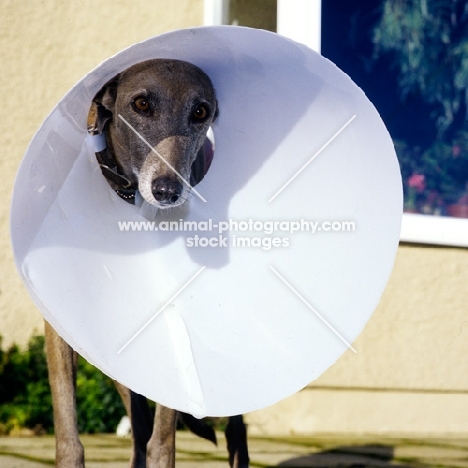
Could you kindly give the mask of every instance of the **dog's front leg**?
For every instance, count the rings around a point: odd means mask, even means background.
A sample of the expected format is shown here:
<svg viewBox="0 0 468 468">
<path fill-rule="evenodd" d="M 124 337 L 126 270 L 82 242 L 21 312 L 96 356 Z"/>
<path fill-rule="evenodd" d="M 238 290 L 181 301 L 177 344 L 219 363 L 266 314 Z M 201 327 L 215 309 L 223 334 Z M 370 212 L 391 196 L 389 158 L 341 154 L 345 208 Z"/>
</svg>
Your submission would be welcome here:
<svg viewBox="0 0 468 468">
<path fill-rule="evenodd" d="M 146 446 L 151 436 L 153 424 L 153 418 L 146 398 L 133 392 L 128 388 L 116 381 L 114 382 L 124 404 L 127 414 L 131 421 L 132 449 L 132 454 L 130 464 L 130 468 L 146 468 Z"/>
<path fill-rule="evenodd" d="M 147 466 L 146 460 L 147 456 L 147 446 L 152 434 L 154 422 L 153 417 L 146 398 L 145 397 L 134 392 L 130 391 L 129 394 L 131 406 L 130 413 L 131 419 L 133 447 L 130 468 L 146 468 Z"/>
<path fill-rule="evenodd" d="M 229 418 L 225 433 L 229 455 L 229 463 L 231 468 L 249 468 L 249 459 L 247 439 L 247 430 L 241 414 L 237 416 L 232 416 Z"/>
<path fill-rule="evenodd" d="M 56 443 L 56 468 L 84 468 L 84 448 L 79 439 L 76 410 L 76 375 L 77 355 L 72 349 L 55 331 L 46 321 L 45 327 L 46 349 L 49 375 L 53 404 L 55 437 Z"/>
<path fill-rule="evenodd" d="M 153 432 L 147 446 L 147 468 L 175 468 L 175 444 L 176 428 L 177 412 L 161 405 L 157 403 Z"/>
</svg>

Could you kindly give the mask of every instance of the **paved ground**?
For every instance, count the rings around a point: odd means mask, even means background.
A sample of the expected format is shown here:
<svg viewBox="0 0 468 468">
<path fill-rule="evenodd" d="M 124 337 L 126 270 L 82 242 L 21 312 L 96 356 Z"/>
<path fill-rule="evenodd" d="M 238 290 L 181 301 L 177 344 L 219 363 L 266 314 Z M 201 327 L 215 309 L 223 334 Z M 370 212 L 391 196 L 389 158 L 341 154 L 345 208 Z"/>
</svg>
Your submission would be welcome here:
<svg viewBox="0 0 468 468">
<path fill-rule="evenodd" d="M 296 437 L 269 438 L 249 437 L 251 468 L 281 467 L 312 468 L 369 468 L 373 467 L 394 468 L 400 467 L 413 468 L 429 467 L 448 468 L 468 468 L 468 439 L 446 438 L 435 439 L 419 438 L 392 438 L 366 437 L 345 438 L 316 436 L 312 438 Z M 0 468 L 42 468 L 53 465 L 54 455 L 54 441 L 51 436 L 25 438 L 0 437 Z M 177 468 L 214 467 L 228 468 L 224 436 L 219 434 L 219 448 L 186 432 L 179 432 L 177 443 Z M 110 435 L 83 436 L 88 468 L 128 468 L 130 441 Z"/>
</svg>

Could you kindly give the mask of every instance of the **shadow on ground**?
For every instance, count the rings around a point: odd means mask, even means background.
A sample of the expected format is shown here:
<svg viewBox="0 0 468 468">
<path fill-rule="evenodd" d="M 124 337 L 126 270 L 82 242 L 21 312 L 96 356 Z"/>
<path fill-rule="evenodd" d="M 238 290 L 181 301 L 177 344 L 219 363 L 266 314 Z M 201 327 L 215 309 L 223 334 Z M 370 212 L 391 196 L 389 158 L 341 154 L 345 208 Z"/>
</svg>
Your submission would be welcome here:
<svg viewBox="0 0 468 468">
<path fill-rule="evenodd" d="M 393 447 L 381 445 L 364 445 L 360 446 L 344 446 L 335 448 L 321 452 L 290 459 L 279 464 L 278 467 L 312 468 L 372 468 L 376 467 L 389 468 L 411 468 L 407 465 L 393 464 L 394 455 L 394 451 Z"/>
</svg>

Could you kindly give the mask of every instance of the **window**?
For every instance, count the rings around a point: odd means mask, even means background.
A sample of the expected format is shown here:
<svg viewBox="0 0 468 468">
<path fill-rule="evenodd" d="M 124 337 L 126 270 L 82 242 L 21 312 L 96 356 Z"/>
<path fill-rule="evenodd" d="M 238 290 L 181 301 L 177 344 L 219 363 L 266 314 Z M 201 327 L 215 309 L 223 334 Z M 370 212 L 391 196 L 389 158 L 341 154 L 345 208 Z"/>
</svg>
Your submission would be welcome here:
<svg viewBox="0 0 468 468">
<path fill-rule="evenodd" d="M 248 0 L 230 0 L 229 11 L 229 24 L 268 30 L 276 33 L 277 17 L 277 0 L 258 0 L 254 1 Z"/>
<path fill-rule="evenodd" d="M 379 111 L 394 141 L 402 172 L 405 198 L 402 240 L 417 242 L 468 246 L 468 223 L 460 218 L 468 218 L 468 129 L 466 120 L 467 110 L 468 64 L 468 43 L 468 14 L 464 1 L 453 0 L 421 1 L 373 0 L 362 0 L 354 2 L 343 2 L 339 0 L 327 0 L 322 7 L 322 54 L 334 62 L 362 88 Z"/>
</svg>

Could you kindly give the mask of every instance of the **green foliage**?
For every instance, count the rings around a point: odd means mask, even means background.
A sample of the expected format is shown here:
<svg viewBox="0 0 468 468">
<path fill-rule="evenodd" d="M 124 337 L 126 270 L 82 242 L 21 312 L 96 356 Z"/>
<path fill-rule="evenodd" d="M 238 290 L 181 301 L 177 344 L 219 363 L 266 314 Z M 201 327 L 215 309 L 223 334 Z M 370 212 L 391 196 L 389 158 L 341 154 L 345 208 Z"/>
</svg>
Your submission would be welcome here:
<svg viewBox="0 0 468 468">
<path fill-rule="evenodd" d="M 381 20 L 374 30 L 375 53 L 377 57 L 386 51 L 394 54 L 395 64 L 399 72 L 399 85 L 403 98 L 411 92 L 420 95 L 427 103 L 436 105 L 436 111 L 433 116 L 439 128 L 439 136 L 443 135 L 454 122 L 459 112 L 463 112 L 468 98 L 468 9 L 465 0 L 384 0 Z"/>
<path fill-rule="evenodd" d="M 79 360 L 77 380 L 77 411 L 79 431 L 85 433 L 97 433 L 114 432 L 118 423 L 125 413 L 125 409 L 113 381 L 82 358 L 80 356 Z"/>
<path fill-rule="evenodd" d="M 423 167 L 423 171 L 428 174 L 437 174 L 437 177 L 428 179 L 427 189 L 436 190 L 444 195 L 447 202 L 452 203 L 460 202 L 460 199 L 466 195 L 466 169 L 468 166 L 468 132 L 464 131 L 460 131 L 449 141 L 438 140 L 424 152 L 422 159 Z"/>
<path fill-rule="evenodd" d="M 53 418 L 52 405 L 43 337 L 32 337 L 26 351 L 22 351 L 15 344 L 6 351 L 2 351 L 0 338 L 0 433 L 8 433 L 23 428 L 29 428 L 39 433 L 43 431 L 53 432 Z M 122 401 L 112 381 L 80 357 L 77 376 L 77 409 L 80 431 L 88 433 L 103 432 L 114 432 L 119 420 L 125 413 Z"/>
<path fill-rule="evenodd" d="M 6 351 L 0 350 L 0 418 L 1 432 L 9 432 L 16 429 L 25 428 L 34 428 L 38 430 L 52 429 L 52 408 L 50 392 L 47 377 L 47 368 L 44 350 L 44 337 L 33 337 L 30 341 L 27 351 L 23 352 L 15 344 Z"/>
<path fill-rule="evenodd" d="M 435 140 L 433 144 L 427 148 L 411 147 L 401 140 L 395 141 L 395 147 L 399 158 L 405 194 L 405 207 L 407 211 L 412 211 L 428 214 L 445 214 L 446 207 L 452 204 L 468 204 L 468 187 L 467 178 L 468 156 L 468 131 L 461 131 L 456 133 L 451 140 Z M 418 176 L 421 183 L 416 183 Z"/>
<path fill-rule="evenodd" d="M 430 105 L 434 109 L 431 116 L 438 130 L 431 143 L 426 147 L 412 147 L 403 141 L 394 142 L 401 165 L 405 192 L 405 204 L 407 209 L 429 214 L 445 214 L 449 206 L 454 203 L 467 204 L 468 158 L 468 133 L 466 129 L 468 102 L 468 5 L 466 0 L 383 0 L 382 16 L 373 31 L 374 60 L 386 53 L 393 54 L 393 63 L 398 72 L 400 97 L 404 101 L 409 95 Z"/>
</svg>

